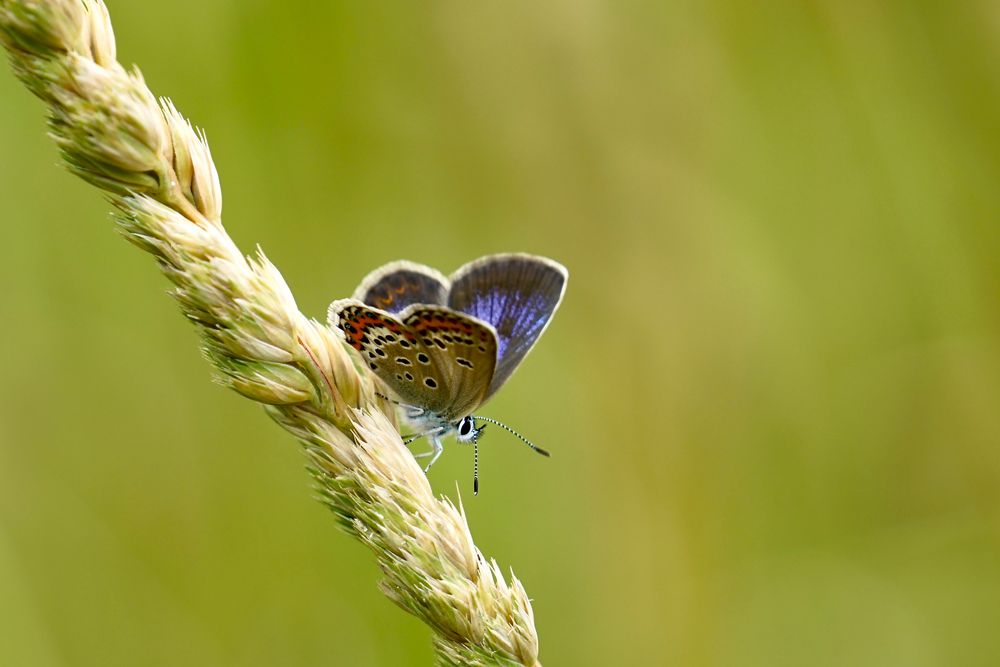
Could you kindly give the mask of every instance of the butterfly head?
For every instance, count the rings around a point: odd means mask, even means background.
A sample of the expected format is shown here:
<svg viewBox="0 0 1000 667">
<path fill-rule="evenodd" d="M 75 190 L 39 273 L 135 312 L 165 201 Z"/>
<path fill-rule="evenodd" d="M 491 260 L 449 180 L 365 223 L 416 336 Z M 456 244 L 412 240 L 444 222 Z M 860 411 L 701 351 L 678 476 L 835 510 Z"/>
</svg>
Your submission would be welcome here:
<svg viewBox="0 0 1000 667">
<path fill-rule="evenodd" d="M 488 424 L 477 425 L 473 416 L 466 416 L 454 424 L 457 440 L 464 443 L 471 442 L 476 442 L 481 434 L 485 429 Z"/>
</svg>

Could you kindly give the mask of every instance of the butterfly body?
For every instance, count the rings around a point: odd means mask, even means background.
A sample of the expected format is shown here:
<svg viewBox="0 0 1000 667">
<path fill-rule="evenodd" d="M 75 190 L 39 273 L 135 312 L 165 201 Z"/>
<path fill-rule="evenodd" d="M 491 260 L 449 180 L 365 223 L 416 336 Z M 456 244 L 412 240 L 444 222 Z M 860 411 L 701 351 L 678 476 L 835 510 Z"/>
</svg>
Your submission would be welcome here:
<svg viewBox="0 0 1000 667">
<path fill-rule="evenodd" d="M 366 365 L 406 407 L 406 417 L 422 436 L 433 444 L 431 465 L 441 452 L 441 438 L 455 432 L 461 442 L 475 441 L 482 429 L 469 416 L 503 385 L 537 341 L 562 299 L 568 273 L 562 265 L 546 258 L 522 254 L 489 255 L 467 264 L 448 277 L 429 267 L 407 261 L 393 262 L 367 275 L 351 298 L 334 301 L 329 308 L 329 323 L 360 355 Z"/>
</svg>

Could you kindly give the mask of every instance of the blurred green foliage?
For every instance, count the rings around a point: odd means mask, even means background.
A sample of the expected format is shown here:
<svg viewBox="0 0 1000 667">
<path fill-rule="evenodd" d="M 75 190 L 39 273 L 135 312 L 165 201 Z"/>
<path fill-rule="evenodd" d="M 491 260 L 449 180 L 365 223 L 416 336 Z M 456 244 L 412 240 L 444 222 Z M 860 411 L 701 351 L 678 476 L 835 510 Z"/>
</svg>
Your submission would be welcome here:
<svg viewBox="0 0 1000 667">
<path fill-rule="evenodd" d="M 546 461 L 496 430 L 483 442 L 481 495 L 470 497 L 471 450 L 451 445 L 430 474 L 435 488 L 454 497 L 460 487 L 480 547 L 516 569 L 533 597 L 545 665 L 879 666 L 995 665 L 1000 656 L 1000 166 L 1000 13 L 995 2 L 639 2 L 375 3 L 176 0 L 168 4 L 111 2 L 122 61 L 139 63 L 151 86 L 207 130 L 222 176 L 228 229 L 247 251 L 258 242 L 282 270 L 306 312 L 317 315 L 383 261 L 405 257 L 449 270 L 488 251 L 523 250 L 557 257 L 572 271 L 567 300 L 540 346 L 487 410 L 554 452 Z M 428 665 L 429 632 L 379 595 L 374 562 L 311 497 L 298 448 L 255 407 L 209 384 L 192 330 L 178 315 L 152 262 L 117 239 L 100 196 L 59 169 L 36 102 L 6 74 L 0 78 L 0 231 L 0 318 L 0 663 L 7 665 Z"/>
</svg>

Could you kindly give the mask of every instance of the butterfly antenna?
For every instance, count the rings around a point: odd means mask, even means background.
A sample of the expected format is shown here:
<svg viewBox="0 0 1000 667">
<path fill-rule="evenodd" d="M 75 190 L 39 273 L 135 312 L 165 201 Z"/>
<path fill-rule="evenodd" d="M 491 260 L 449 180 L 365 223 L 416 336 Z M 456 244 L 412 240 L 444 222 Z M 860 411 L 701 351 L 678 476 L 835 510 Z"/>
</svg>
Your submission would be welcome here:
<svg viewBox="0 0 1000 667">
<path fill-rule="evenodd" d="M 478 469 L 479 460 L 478 449 L 478 438 L 473 438 L 474 456 L 474 495 L 478 495 L 479 486 Z"/>
<path fill-rule="evenodd" d="M 549 452 L 537 446 L 513 429 L 506 425 L 492 418 L 474 415 L 473 418 L 497 425 L 515 436 L 528 446 L 533 450 L 542 455 L 547 457 L 551 456 Z"/>
</svg>

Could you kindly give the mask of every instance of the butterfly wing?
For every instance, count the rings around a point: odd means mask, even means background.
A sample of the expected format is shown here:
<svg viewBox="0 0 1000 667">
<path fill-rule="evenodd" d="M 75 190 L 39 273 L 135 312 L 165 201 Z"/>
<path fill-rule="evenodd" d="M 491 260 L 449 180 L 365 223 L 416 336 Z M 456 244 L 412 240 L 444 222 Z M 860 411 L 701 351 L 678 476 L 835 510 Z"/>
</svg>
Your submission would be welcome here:
<svg viewBox="0 0 1000 667">
<path fill-rule="evenodd" d="M 345 340 L 360 353 L 369 367 L 404 403 L 422 408 L 450 422 L 468 414 L 483 402 L 493 374 L 496 357 L 496 335 L 491 326 L 461 313 L 456 313 L 445 307 L 413 305 L 398 316 L 368 306 L 353 299 L 335 301 L 330 308 L 330 325 L 344 334 Z"/>
<path fill-rule="evenodd" d="M 492 325 L 497 335 L 497 361 L 495 370 L 484 400 L 493 394 L 512 374 L 540 337 L 560 303 L 565 289 L 568 273 L 562 265 L 547 258 L 523 254 L 500 254 L 483 257 L 462 267 L 452 276 L 448 304 L 451 308 L 465 313 Z"/>
<path fill-rule="evenodd" d="M 497 336 L 492 326 L 477 319 L 443 306 L 414 306 L 401 313 L 401 318 L 425 348 L 430 360 L 428 372 L 441 384 L 447 397 L 448 408 L 438 411 L 450 421 L 468 415 L 483 402 L 495 370 L 497 355 Z M 417 354 L 418 364 L 424 360 Z"/>
<path fill-rule="evenodd" d="M 378 309 L 391 313 L 397 313 L 414 304 L 445 304 L 448 292 L 447 279 L 439 272 L 429 267 L 409 261 L 395 261 L 377 269 L 364 278 L 354 294 L 353 298 Z"/>
</svg>

